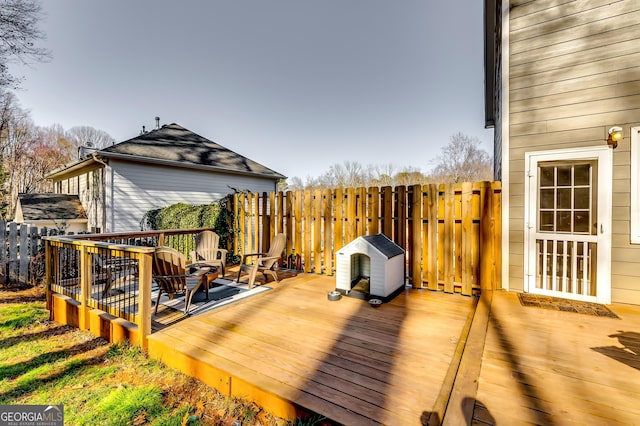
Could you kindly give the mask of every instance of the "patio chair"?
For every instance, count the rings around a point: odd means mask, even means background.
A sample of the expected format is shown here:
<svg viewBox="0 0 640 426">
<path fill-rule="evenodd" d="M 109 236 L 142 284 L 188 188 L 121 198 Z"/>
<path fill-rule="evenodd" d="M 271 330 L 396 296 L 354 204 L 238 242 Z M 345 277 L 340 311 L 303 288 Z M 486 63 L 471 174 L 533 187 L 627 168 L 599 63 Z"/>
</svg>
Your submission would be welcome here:
<svg viewBox="0 0 640 426">
<path fill-rule="evenodd" d="M 185 304 L 184 313 L 188 315 L 188 310 L 193 296 L 198 289 L 202 286 L 206 279 L 205 274 L 209 271 L 205 269 L 200 269 L 190 273 L 185 267 L 185 256 L 181 252 L 169 247 L 159 247 L 155 250 L 152 271 L 153 279 L 157 282 L 159 289 L 155 309 L 155 314 L 157 312 L 161 295 L 165 292 L 172 300 L 176 293 L 185 293 Z"/>
<path fill-rule="evenodd" d="M 226 249 L 219 248 L 219 235 L 212 231 L 203 231 L 195 236 L 196 247 L 195 251 L 190 251 L 190 259 L 195 264 L 207 266 L 214 266 L 220 268 L 222 277 L 225 277 L 226 259 L 228 250 Z"/>
<path fill-rule="evenodd" d="M 277 283 L 278 279 L 275 269 L 277 262 L 282 256 L 286 241 L 286 237 L 284 233 L 280 233 L 275 236 L 272 241 L 268 253 L 252 253 L 243 255 L 237 280 L 239 283 L 242 271 L 247 271 L 249 274 L 248 284 L 249 288 L 253 288 L 257 272 L 261 271 L 267 280 L 267 274 L 271 275 Z M 247 263 L 250 258 L 254 258 L 251 264 Z"/>
<path fill-rule="evenodd" d="M 110 291 L 116 282 L 125 280 L 128 276 L 135 275 L 138 271 L 138 263 L 137 259 L 122 257 L 107 257 L 97 253 L 93 255 L 93 260 L 96 272 L 103 275 L 105 279 L 105 282 L 101 297 L 104 298 L 110 295 Z"/>
</svg>

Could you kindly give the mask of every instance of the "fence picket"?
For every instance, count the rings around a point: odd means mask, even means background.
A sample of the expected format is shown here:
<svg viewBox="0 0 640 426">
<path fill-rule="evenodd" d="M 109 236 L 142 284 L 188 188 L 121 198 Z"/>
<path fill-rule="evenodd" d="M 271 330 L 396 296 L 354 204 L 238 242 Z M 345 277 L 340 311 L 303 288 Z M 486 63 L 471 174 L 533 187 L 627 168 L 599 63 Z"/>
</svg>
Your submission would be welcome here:
<svg viewBox="0 0 640 426">
<path fill-rule="evenodd" d="M 426 210 L 423 214 L 427 217 L 426 234 L 427 242 L 422 241 L 426 248 L 426 252 L 423 258 L 423 262 L 427 263 L 427 288 L 431 290 L 438 290 L 438 282 L 437 278 L 438 266 L 438 241 L 437 237 L 438 225 L 438 209 L 437 207 L 438 193 L 437 185 L 430 184 L 426 187 L 428 192 L 425 198 Z"/>
<path fill-rule="evenodd" d="M 323 215 L 324 225 L 323 234 L 324 238 L 323 242 L 324 258 L 324 268 L 323 273 L 326 275 L 332 275 L 334 270 L 334 265 L 332 244 L 333 232 L 332 203 L 333 197 L 330 189 L 325 189 L 322 194 L 323 208 Z"/>
<path fill-rule="evenodd" d="M 314 272 L 318 274 L 322 272 L 322 225 L 323 220 L 322 199 L 322 191 L 318 189 L 313 192 L 313 258 Z"/>
<path fill-rule="evenodd" d="M 19 246 L 19 273 L 18 280 L 24 283 L 28 283 L 28 273 L 30 256 L 29 255 L 29 233 L 28 226 L 23 223 L 20 227 L 20 232 L 19 237 L 20 241 Z"/>
</svg>

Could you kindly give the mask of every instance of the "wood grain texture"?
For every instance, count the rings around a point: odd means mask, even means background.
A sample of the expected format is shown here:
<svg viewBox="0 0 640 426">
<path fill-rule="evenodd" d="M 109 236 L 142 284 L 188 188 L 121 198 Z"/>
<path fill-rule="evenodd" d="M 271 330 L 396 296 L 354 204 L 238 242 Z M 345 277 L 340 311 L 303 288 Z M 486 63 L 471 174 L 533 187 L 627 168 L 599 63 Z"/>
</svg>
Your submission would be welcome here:
<svg viewBox="0 0 640 426">
<path fill-rule="evenodd" d="M 363 300 L 345 297 L 337 301 L 327 301 L 326 293 L 336 287 L 332 277 L 306 274 L 297 275 L 287 274 L 271 290 L 230 305 L 190 318 L 149 337 L 149 355 L 195 376 L 208 383 L 237 396 L 234 383 L 242 383 L 240 390 L 254 396 L 268 411 L 273 407 L 278 414 L 292 414 L 296 405 L 345 424 L 419 424 L 422 412 L 432 410 L 452 361 L 462 331 L 475 305 L 475 298 L 416 289 L 407 290 L 388 303 L 374 310 Z"/>
</svg>

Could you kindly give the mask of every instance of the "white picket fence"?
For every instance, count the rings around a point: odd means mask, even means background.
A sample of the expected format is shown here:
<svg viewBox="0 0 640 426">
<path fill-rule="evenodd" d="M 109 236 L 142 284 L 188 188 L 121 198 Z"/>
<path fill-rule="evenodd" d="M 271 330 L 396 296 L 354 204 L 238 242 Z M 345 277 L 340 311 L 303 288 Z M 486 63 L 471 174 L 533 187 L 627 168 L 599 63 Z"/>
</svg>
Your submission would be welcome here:
<svg viewBox="0 0 640 426">
<path fill-rule="evenodd" d="M 57 229 L 42 228 L 0 220 L 0 283 L 4 283 L 5 285 L 32 284 L 33 272 L 36 268 L 33 267 L 32 262 L 42 262 L 41 266 L 44 268 L 44 255 L 38 256 L 44 249 L 42 237 L 49 235 L 55 235 L 59 234 Z"/>
</svg>

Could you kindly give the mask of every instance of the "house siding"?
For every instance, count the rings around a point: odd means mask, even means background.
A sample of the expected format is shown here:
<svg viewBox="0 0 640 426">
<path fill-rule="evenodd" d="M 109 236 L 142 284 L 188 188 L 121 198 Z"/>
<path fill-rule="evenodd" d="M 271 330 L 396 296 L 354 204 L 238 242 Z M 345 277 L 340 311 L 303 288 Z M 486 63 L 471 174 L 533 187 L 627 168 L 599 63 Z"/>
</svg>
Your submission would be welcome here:
<svg viewBox="0 0 640 426">
<path fill-rule="evenodd" d="M 86 230 L 92 232 L 98 229 L 102 230 L 104 219 L 104 209 L 103 205 L 104 201 L 102 190 L 97 192 L 92 189 L 92 185 L 96 178 L 100 188 L 102 185 L 103 167 L 95 167 L 81 170 L 58 181 L 54 186 L 54 192 L 64 194 L 78 195 L 87 215 L 87 219 Z"/>
<path fill-rule="evenodd" d="M 108 211 L 112 214 L 107 218 L 106 232 L 116 232 L 140 230 L 142 218 L 147 211 L 164 207 L 181 202 L 198 205 L 212 203 L 237 190 L 247 190 L 251 192 L 273 192 L 276 187 L 276 181 L 272 179 L 190 169 L 125 162 L 111 160 L 109 165 L 111 176 L 107 177 L 105 191 Z M 117 206 L 111 210 L 110 205 Z"/>
<path fill-rule="evenodd" d="M 630 128 L 640 125 L 640 11 L 640 2 L 636 0 L 592 0 L 588 1 L 539 0 L 535 1 L 511 1 L 509 15 L 509 149 L 509 227 L 509 289 L 523 291 L 524 233 L 524 191 L 525 174 L 524 153 L 552 149 L 604 146 L 608 128 L 615 125 L 623 127 L 625 138 L 613 152 L 614 171 L 613 178 L 612 264 L 611 269 L 612 302 L 640 304 L 640 245 L 630 245 Z"/>
</svg>

